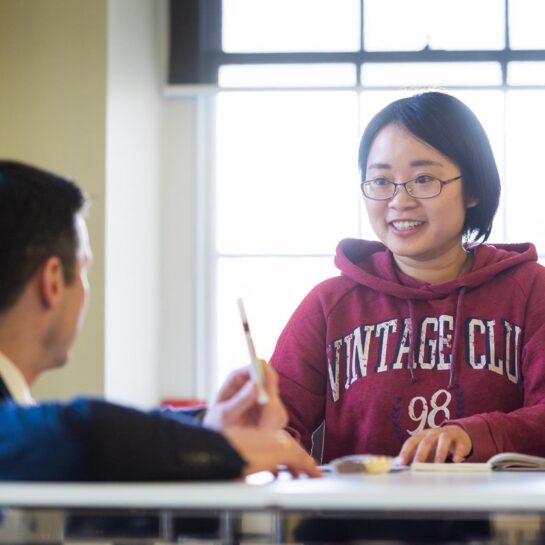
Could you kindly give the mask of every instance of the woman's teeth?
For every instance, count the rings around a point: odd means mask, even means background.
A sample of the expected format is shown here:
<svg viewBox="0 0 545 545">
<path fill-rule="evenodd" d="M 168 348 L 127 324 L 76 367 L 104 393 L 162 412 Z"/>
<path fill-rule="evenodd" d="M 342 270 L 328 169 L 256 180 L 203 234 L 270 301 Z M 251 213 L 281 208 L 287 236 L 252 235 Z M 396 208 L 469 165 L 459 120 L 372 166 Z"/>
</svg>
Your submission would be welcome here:
<svg viewBox="0 0 545 545">
<path fill-rule="evenodd" d="M 419 221 L 395 221 L 391 223 L 396 229 L 401 231 L 413 229 L 424 223 L 425 222 Z"/>
</svg>

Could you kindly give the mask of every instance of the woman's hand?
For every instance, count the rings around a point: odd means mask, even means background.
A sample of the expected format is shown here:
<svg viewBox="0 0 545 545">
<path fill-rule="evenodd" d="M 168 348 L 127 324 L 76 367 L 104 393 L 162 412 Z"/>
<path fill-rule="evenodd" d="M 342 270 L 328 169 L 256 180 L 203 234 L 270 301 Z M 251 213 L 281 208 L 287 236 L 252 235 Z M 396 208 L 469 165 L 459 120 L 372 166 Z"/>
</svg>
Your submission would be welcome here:
<svg viewBox="0 0 545 545">
<path fill-rule="evenodd" d="M 464 429 L 456 425 L 445 425 L 447 426 L 436 428 L 426 429 L 405 441 L 398 456 L 399 463 L 402 465 L 408 465 L 413 462 L 433 462 L 440 463 L 445 462 L 450 454 L 453 462 L 461 462 L 472 452 L 472 443 L 471 439 Z"/>
</svg>

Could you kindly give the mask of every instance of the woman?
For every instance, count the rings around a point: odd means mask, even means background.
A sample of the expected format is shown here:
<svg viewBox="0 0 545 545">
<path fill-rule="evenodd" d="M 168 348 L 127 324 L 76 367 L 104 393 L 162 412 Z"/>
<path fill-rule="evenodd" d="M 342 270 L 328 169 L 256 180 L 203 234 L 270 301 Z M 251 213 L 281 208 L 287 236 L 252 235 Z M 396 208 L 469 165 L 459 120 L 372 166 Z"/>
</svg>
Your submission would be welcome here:
<svg viewBox="0 0 545 545">
<path fill-rule="evenodd" d="M 335 262 L 342 274 L 317 285 L 296 309 L 279 340 L 271 361 L 280 375 L 280 393 L 288 408 L 291 429 L 310 451 L 313 431 L 325 422 L 322 462 L 347 454 L 364 453 L 399 455 L 401 464 L 416 461 L 484 461 L 496 453 L 509 450 L 545 456 L 545 269 L 537 263 L 536 248 L 530 244 L 483 244 L 489 236 L 500 193 L 499 176 L 487 136 L 474 114 L 459 100 L 445 93 L 427 92 L 391 103 L 374 117 L 362 136 L 359 153 L 363 197 L 373 230 L 382 243 L 347 238 L 338 245 Z"/>
</svg>

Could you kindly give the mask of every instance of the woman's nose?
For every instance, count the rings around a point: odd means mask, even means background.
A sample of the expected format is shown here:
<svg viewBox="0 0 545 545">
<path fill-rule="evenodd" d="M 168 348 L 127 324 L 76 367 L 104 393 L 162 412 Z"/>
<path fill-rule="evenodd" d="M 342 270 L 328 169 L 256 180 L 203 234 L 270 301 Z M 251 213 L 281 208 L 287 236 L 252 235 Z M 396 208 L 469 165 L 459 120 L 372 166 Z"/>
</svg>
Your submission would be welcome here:
<svg viewBox="0 0 545 545">
<path fill-rule="evenodd" d="M 405 185 L 399 185 L 395 187 L 394 196 L 389 200 L 388 205 L 391 207 L 396 208 L 413 207 L 418 204 L 417 200 L 409 194 Z"/>
</svg>

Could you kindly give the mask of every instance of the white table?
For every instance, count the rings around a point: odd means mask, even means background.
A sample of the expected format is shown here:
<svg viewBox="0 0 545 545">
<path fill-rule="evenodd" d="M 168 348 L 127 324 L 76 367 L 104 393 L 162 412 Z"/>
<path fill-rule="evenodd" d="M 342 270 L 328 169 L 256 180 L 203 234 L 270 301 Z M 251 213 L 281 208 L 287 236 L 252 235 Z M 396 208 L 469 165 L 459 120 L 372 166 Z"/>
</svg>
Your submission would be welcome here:
<svg viewBox="0 0 545 545">
<path fill-rule="evenodd" d="M 66 513 L 86 511 L 109 512 L 129 510 L 175 515 L 186 512 L 209 512 L 236 513 L 266 511 L 277 514 L 302 513 L 316 517 L 321 513 L 364 517 L 381 513 L 385 516 L 413 515 L 423 517 L 430 516 L 487 516 L 499 513 L 528 514 L 545 517 L 545 472 L 436 473 L 406 471 L 380 475 L 327 476 L 322 479 L 298 479 L 281 478 L 275 481 L 264 475 L 255 476 L 247 482 L 191 483 L 169 483 L 165 484 L 135 483 L 128 484 L 110 483 L 0 483 L 0 506 L 25 510 L 41 509 L 60 510 Z"/>
<path fill-rule="evenodd" d="M 226 509 L 243 510 L 247 509 L 361 511 L 371 510 L 464 511 L 485 511 L 492 512 L 504 510 L 545 513 L 545 472 L 433 473 L 407 471 L 380 475 L 327 476 L 321 479 L 285 479 L 273 480 L 265 476 L 261 480 L 262 484 L 254 484 L 259 478 L 249 479 L 249 483 L 242 482 L 174 483 L 13 483 L 5 482 L 0 484 L 0 506 L 30 508 L 69 508 L 186 509 Z"/>
</svg>

